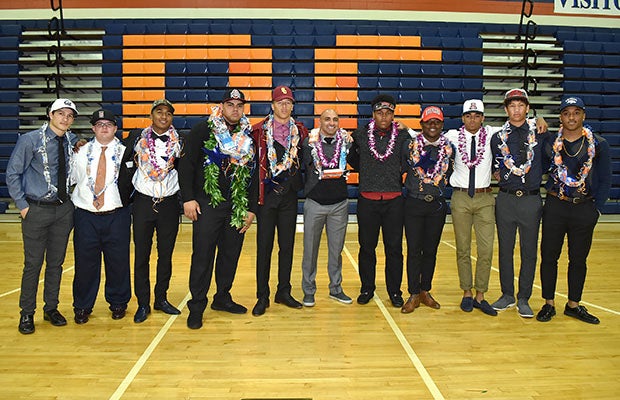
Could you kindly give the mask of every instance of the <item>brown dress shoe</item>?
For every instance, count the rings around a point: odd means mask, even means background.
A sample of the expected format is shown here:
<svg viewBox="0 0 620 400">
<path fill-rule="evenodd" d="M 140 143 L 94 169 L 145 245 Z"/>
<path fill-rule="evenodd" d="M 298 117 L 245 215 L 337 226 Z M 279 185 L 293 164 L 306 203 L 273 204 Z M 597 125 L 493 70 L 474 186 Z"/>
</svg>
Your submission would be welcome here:
<svg viewBox="0 0 620 400">
<path fill-rule="evenodd" d="M 419 307 L 420 303 L 420 295 L 418 294 L 414 294 L 416 295 L 411 295 L 403 306 L 402 305 L 401 312 L 404 313 L 410 313 L 414 311 L 415 309 Z"/>
<path fill-rule="evenodd" d="M 421 291 L 420 296 L 420 302 L 431 308 L 435 309 L 439 309 L 440 308 L 440 304 L 433 298 L 429 292 L 425 291 Z"/>
</svg>

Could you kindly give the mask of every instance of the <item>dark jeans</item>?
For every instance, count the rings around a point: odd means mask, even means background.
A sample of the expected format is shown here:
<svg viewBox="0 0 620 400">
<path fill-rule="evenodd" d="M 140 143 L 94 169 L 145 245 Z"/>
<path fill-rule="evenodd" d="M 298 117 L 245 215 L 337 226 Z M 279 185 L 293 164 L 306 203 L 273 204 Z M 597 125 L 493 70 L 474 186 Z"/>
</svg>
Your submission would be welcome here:
<svg viewBox="0 0 620 400">
<path fill-rule="evenodd" d="M 554 196 L 548 195 L 543 209 L 541 252 L 541 268 L 540 272 L 543 298 L 549 300 L 554 299 L 557 281 L 558 263 L 565 237 L 568 236 L 568 299 L 577 302 L 581 301 L 587 270 L 586 260 L 591 247 L 594 229 L 599 217 L 599 213 L 591 201 L 579 204 L 574 204 L 561 200 Z"/>
<path fill-rule="evenodd" d="M 407 198 L 405 205 L 405 231 L 407 243 L 407 265 L 408 293 L 413 294 L 419 294 L 420 290 L 431 291 L 432 281 L 435 269 L 437 252 L 446 218 L 447 206 L 445 199 L 429 202 L 414 198 Z"/>
<path fill-rule="evenodd" d="M 134 273 L 134 290 L 140 307 L 150 305 L 150 281 L 149 277 L 150 267 L 150 258 L 154 232 L 157 232 L 157 258 L 156 281 L 154 292 L 156 301 L 166 300 L 172 271 L 172 256 L 179 227 L 180 205 L 176 195 L 165 198 L 158 204 L 154 204 L 150 196 L 146 196 L 138 193 L 135 197 L 132 208 L 133 222 L 133 232 L 135 248 Z"/>
<path fill-rule="evenodd" d="M 22 220 L 22 231 L 24 251 L 24 263 L 19 304 L 21 309 L 21 315 L 30 315 L 35 312 L 38 284 L 44 258 L 46 262 L 43 297 L 44 301 L 44 311 L 50 311 L 58 307 L 59 299 L 59 292 L 62 273 L 62 264 L 64 263 L 69 235 L 73 226 L 73 205 L 70 200 L 60 206 L 31 205 L 25 219 Z"/>
<path fill-rule="evenodd" d="M 388 294 L 402 294 L 401 288 L 403 269 L 402 238 L 403 232 L 404 208 L 404 200 L 401 196 L 391 200 L 370 200 L 360 196 L 357 203 L 358 237 L 360 247 L 358 255 L 359 271 L 361 282 L 361 292 L 374 292 L 376 288 L 375 282 L 376 274 L 376 247 L 378 243 L 380 229 L 382 231 L 385 254 L 385 277 Z"/>
</svg>

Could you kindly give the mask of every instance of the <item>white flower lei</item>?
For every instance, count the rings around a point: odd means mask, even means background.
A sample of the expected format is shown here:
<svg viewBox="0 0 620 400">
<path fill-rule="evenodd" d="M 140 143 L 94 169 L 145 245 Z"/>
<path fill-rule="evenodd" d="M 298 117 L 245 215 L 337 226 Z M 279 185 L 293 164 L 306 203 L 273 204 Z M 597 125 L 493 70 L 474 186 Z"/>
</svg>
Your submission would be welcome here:
<svg viewBox="0 0 620 400">
<path fill-rule="evenodd" d="M 504 177 L 506 181 L 511 173 L 521 177 L 523 183 L 525 183 L 525 175 L 529 172 L 534 156 L 534 148 L 537 144 L 535 130 L 536 128 L 534 120 L 528 120 L 527 122 L 529 127 L 527 139 L 528 149 L 526 153 L 526 162 L 518 167 L 515 166 L 514 160 L 511 154 L 506 140 L 511 132 L 510 123 L 507 121 L 502 127 L 498 134 L 498 136 L 501 142 L 499 148 L 503 157 L 503 162 L 508 171 Z"/>
<path fill-rule="evenodd" d="M 230 132 L 219 106 L 213 106 L 212 113 L 209 118 L 209 124 L 212 124 L 212 131 L 216 139 L 221 152 L 231 157 L 231 162 L 241 165 L 244 165 L 253 159 L 254 151 L 251 138 L 252 126 L 245 113 L 239 121 L 239 127 L 232 136 Z"/>
<path fill-rule="evenodd" d="M 382 155 L 379 154 L 376 149 L 376 143 L 374 131 L 375 127 L 375 121 L 376 120 L 372 119 L 369 124 L 368 135 L 368 143 L 370 151 L 373 157 L 378 161 L 383 162 L 393 153 L 394 147 L 398 133 L 397 125 L 394 121 L 392 124 L 392 128 L 390 138 L 385 153 Z"/>
<path fill-rule="evenodd" d="M 284 171 L 290 169 L 297 157 L 298 148 L 297 147 L 300 137 L 297 127 L 293 118 L 289 118 L 289 131 L 290 133 L 287 139 L 288 145 L 280 163 L 277 160 L 277 155 L 274 147 L 273 126 L 273 114 L 270 114 L 265 124 L 264 128 L 267 140 L 267 156 L 269 160 L 270 170 L 273 178 L 275 177 Z"/>
<path fill-rule="evenodd" d="M 48 191 L 44 198 L 49 199 L 53 198 L 58 191 L 57 187 L 52 184 L 47 149 L 47 143 L 49 140 L 47 137 L 46 132 L 48 125 L 47 121 L 39 128 L 39 133 L 41 137 L 42 145 L 38 150 L 42 157 L 43 173 L 44 178 L 48 187 Z M 70 141 L 68 136 L 67 139 L 67 148 L 64 155 L 68 155 L 69 159 L 67 170 L 67 177 L 71 176 L 71 167 L 73 163 L 73 152 L 70 146 Z M 69 186 L 70 180 L 67 178 L 67 194 L 69 191 Z M 71 131 L 66 131 L 65 136 L 71 134 Z"/>
<path fill-rule="evenodd" d="M 109 144 L 101 147 L 108 147 L 115 146 L 115 150 L 112 159 L 114 166 L 114 180 L 106 182 L 105 186 L 97 194 L 95 191 L 95 180 L 91 174 L 91 165 L 94 159 L 92 154 L 94 146 L 94 138 L 88 144 L 88 149 L 86 154 L 87 160 L 86 170 L 87 180 L 87 185 L 93 195 L 93 201 L 98 200 L 96 199 L 104 193 L 110 184 L 115 184 L 118 180 L 123 148 L 119 144 L 119 140 L 115 137 L 113 141 Z"/>
</svg>

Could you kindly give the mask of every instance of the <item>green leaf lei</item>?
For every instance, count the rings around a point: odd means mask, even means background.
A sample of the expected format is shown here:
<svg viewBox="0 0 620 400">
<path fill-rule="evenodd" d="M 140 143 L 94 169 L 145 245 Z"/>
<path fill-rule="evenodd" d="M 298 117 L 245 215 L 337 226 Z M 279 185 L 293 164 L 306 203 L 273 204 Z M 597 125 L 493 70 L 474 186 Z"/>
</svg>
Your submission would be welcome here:
<svg viewBox="0 0 620 400">
<path fill-rule="evenodd" d="M 234 228 L 239 229 L 244 225 L 248 210 L 248 185 L 251 175 L 248 163 L 251 159 L 253 153 L 244 156 L 241 160 L 237 160 L 231 157 L 228 167 L 232 173 L 230 187 L 230 194 L 232 205 L 232 212 L 230 224 Z M 209 203 L 212 207 L 216 207 L 225 200 L 221 192 L 218 181 L 220 168 L 216 162 L 212 162 L 207 154 L 207 161 L 205 162 L 204 173 L 205 182 L 203 187 L 205 191 L 210 197 Z M 215 134 L 218 130 L 215 122 L 210 117 L 208 124 L 213 134 L 210 139 L 204 142 L 205 149 L 209 151 L 215 151 L 218 144 Z M 250 123 L 248 120 L 246 124 L 240 124 L 233 133 L 241 131 L 242 125 L 246 125 Z"/>
</svg>

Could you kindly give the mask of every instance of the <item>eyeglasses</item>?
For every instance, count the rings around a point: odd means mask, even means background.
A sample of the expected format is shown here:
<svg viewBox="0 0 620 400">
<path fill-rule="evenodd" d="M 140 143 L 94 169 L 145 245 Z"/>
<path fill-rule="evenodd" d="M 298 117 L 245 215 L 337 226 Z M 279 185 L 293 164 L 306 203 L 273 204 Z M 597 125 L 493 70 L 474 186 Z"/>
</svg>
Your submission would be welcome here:
<svg viewBox="0 0 620 400">
<path fill-rule="evenodd" d="M 98 128 L 111 128 L 115 125 L 113 123 L 107 122 L 98 122 L 93 126 L 96 126 Z"/>
</svg>

